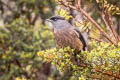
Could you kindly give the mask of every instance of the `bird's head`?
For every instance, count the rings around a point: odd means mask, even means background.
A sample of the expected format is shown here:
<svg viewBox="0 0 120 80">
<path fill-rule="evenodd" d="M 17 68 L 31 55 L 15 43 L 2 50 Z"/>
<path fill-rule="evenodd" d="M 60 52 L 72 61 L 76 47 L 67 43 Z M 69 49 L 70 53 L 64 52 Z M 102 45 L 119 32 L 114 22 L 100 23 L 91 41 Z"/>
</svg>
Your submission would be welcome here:
<svg viewBox="0 0 120 80">
<path fill-rule="evenodd" d="M 64 20 L 66 19 L 60 16 L 54 16 L 46 20 L 52 23 L 54 29 L 61 29 L 71 27 L 71 24 L 66 20 Z"/>
</svg>

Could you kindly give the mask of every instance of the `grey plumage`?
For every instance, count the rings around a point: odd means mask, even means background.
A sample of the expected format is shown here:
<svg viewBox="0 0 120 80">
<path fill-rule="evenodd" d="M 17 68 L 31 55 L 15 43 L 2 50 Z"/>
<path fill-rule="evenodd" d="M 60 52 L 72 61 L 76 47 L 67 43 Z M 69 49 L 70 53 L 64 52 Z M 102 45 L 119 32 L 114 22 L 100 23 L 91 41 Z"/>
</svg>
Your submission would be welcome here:
<svg viewBox="0 0 120 80">
<path fill-rule="evenodd" d="M 79 30 L 77 29 L 73 26 L 66 20 L 62 17 L 58 16 L 54 16 L 49 19 L 49 20 L 52 24 L 54 29 L 54 33 L 56 38 L 57 45 L 61 48 L 67 47 L 68 46 L 73 49 L 75 49 L 75 52 L 78 52 L 82 50 L 85 50 L 86 44 L 84 39 Z"/>
<path fill-rule="evenodd" d="M 69 22 L 62 17 L 58 16 L 54 16 L 49 19 L 52 24 L 53 24 L 54 30 L 55 31 L 60 30 L 61 28 L 61 30 L 66 28 L 70 28 L 73 27 Z"/>
</svg>

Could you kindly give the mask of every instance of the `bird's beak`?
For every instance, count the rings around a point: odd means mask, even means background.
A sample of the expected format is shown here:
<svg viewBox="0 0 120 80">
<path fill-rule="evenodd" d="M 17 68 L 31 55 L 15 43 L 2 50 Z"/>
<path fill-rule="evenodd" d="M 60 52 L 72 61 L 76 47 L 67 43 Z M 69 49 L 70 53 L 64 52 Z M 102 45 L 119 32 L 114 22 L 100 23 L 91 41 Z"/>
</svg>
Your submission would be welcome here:
<svg viewBox="0 0 120 80">
<path fill-rule="evenodd" d="M 46 21 L 51 22 L 53 21 L 49 19 L 45 19 L 47 20 Z"/>
</svg>

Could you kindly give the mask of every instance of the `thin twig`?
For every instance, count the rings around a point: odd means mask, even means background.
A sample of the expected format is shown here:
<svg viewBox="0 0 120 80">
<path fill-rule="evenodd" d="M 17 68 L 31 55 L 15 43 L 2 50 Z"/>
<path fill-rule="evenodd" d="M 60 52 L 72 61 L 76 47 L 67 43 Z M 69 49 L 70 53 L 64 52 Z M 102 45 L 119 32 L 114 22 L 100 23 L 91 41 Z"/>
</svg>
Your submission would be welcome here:
<svg viewBox="0 0 120 80">
<path fill-rule="evenodd" d="M 120 16 L 117 20 L 118 21 L 117 28 L 117 32 L 119 36 L 120 34 Z"/>
<path fill-rule="evenodd" d="M 101 16 L 103 21 L 107 28 L 110 33 L 112 33 L 112 30 L 110 28 L 105 18 L 105 15 L 103 11 L 101 14 Z M 112 35 L 113 35 L 114 34 L 112 34 Z"/>
<path fill-rule="evenodd" d="M 108 19 L 110 28 L 111 29 L 114 36 L 117 42 L 119 42 L 119 40 L 120 42 L 119 37 L 114 28 L 114 26 L 113 22 L 112 17 L 109 11 L 107 10 Z"/>
<path fill-rule="evenodd" d="M 77 0 L 77 5 L 80 9 L 81 7 L 81 0 Z"/>
<path fill-rule="evenodd" d="M 119 74 L 115 74 L 115 72 L 113 75 L 113 73 L 109 71 L 110 72 L 104 72 L 103 70 L 99 69 L 95 69 L 96 71 L 106 75 L 115 77 L 116 78 L 120 79 L 120 75 Z"/>
<path fill-rule="evenodd" d="M 117 46 L 116 42 L 114 42 L 108 34 L 96 23 L 97 22 L 93 20 L 84 10 L 80 8 L 79 10 L 83 15 L 87 17 L 89 21 L 91 21 L 96 27 L 104 36 L 105 37 L 112 43 L 116 46 Z"/>
<path fill-rule="evenodd" d="M 99 42 L 106 42 L 104 40 L 91 37 L 90 35 L 89 38 L 93 39 Z"/>
</svg>

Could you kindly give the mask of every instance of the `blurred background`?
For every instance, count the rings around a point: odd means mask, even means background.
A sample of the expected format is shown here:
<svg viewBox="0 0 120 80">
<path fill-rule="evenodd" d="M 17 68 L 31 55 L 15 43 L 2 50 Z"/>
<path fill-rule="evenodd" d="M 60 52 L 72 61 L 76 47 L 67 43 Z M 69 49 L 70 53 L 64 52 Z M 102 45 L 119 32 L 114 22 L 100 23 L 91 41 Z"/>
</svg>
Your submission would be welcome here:
<svg viewBox="0 0 120 80">
<path fill-rule="evenodd" d="M 36 53 L 41 50 L 49 49 L 50 48 L 55 47 L 54 37 L 52 32 L 47 28 L 49 27 L 45 25 L 45 19 L 48 18 L 54 14 L 55 7 L 56 5 L 54 0 L 0 0 L 0 80 L 43 80 L 47 80 L 47 78 L 50 74 L 51 66 L 49 63 L 45 63 L 41 61 L 41 60 L 37 55 Z"/>
<path fill-rule="evenodd" d="M 42 60 L 36 53 L 41 50 L 44 50 L 52 48 L 56 46 L 55 39 L 54 41 L 54 36 L 51 29 L 49 29 L 48 25 L 45 20 L 46 19 L 56 14 L 57 14 L 58 9 L 60 9 L 60 7 L 64 9 L 64 7 L 62 7 L 55 2 L 55 0 L 0 0 L 0 80 L 67 80 L 65 73 L 64 75 L 55 68 L 55 66 L 53 66 L 49 63 L 44 63 Z M 82 2 L 85 5 L 83 6 L 82 6 L 95 20 L 102 24 L 101 20 L 98 14 L 99 12 L 97 7 L 94 6 L 96 6 L 96 2 L 91 0 L 86 0 Z M 70 9 L 66 9 L 69 10 L 70 14 L 71 15 L 75 17 L 77 14 L 77 18 L 81 21 L 85 18 L 79 13 Z M 109 2 L 119 6 L 120 8 L 120 2 L 116 0 L 109 0 Z M 114 21 L 119 20 L 120 23 L 120 18 L 118 15 L 114 15 L 115 18 Z M 120 30 L 118 27 L 117 31 L 120 35 Z M 74 0 L 69 0 L 72 1 L 73 6 L 74 4 Z M 74 22 L 70 20 L 70 23 L 73 24 Z M 88 8 L 89 6 L 89 10 Z"/>
</svg>

